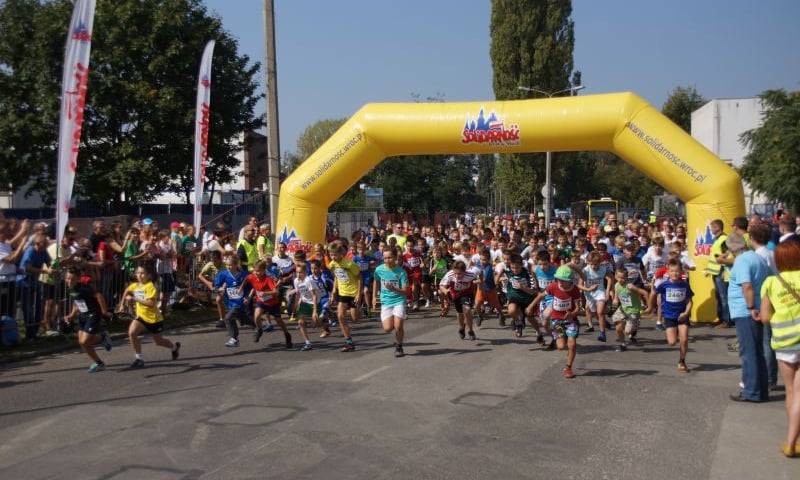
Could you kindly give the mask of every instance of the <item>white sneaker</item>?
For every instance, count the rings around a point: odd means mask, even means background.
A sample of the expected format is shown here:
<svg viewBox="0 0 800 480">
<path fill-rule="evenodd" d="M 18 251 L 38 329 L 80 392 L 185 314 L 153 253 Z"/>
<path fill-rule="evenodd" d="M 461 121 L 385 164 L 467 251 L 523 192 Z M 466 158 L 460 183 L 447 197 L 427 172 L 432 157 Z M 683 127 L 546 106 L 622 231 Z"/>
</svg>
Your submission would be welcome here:
<svg viewBox="0 0 800 480">
<path fill-rule="evenodd" d="M 238 339 L 232 338 L 231 337 L 225 345 L 227 347 L 237 347 L 239 346 L 239 342 Z"/>
<path fill-rule="evenodd" d="M 430 300 L 426 300 L 425 304 L 425 308 L 430 308 L 431 304 Z"/>
</svg>

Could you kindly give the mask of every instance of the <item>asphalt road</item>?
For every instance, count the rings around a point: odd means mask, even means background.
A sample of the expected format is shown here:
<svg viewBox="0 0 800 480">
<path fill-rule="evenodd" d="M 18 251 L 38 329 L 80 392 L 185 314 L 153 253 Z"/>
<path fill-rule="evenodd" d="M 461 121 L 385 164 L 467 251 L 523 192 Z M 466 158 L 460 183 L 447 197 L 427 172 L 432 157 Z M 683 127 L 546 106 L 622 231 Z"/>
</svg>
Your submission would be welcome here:
<svg viewBox="0 0 800 480">
<path fill-rule="evenodd" d="M 779 450 L 786 424 L 782 391 L 773 392 L 774 401 L 757 405 L 730 402 L 740 375 L 738 357 L 726 349 L 735 332 L 699 327 L 692 330 L 687 374 L 677 372 L 677 349 L 667 346 L 649 321 L 640 333 L 642 343 L 621 354 L 613 351 L 614 343 L 598 343 L 595 334 L 582 335 L 573 380 L 562 377 L 565 353 L 541 351 L 529 329 L 521 340 L 489 319 L 472 342 L 458 339 L 454 317 L 444 321 L 432 312 L 413 314 L 407 324 L 406 358 L 394 359 L 391 336 L 383 333 L 376 321 L 354 325 L 355 353 L 340 353 L 340 332 L 325 340 L 316 338 L 314 351 L 284 350 L 281 332 L 268 333 L 259 344 L 252 343 L 252 330 L 243 330 L 239 349 L 225 348 L 225 333 L 201 325 L 168 334 L 184 346 L 177 362 L 147 339 L 144 348 L 146 369 L 126 370 L 133 357 L 127 341 L 118 341 L 111 353 L 100 352 L 110 367 L 106 371 L 88 375 L 89 357 L 74 351 L 0 366 L 0 479 L 244 479 L 248 478 L 409 479 L 565 478 L 572 479 L 800 479 L 800 461 L 784 459 Z"/>
</svg>

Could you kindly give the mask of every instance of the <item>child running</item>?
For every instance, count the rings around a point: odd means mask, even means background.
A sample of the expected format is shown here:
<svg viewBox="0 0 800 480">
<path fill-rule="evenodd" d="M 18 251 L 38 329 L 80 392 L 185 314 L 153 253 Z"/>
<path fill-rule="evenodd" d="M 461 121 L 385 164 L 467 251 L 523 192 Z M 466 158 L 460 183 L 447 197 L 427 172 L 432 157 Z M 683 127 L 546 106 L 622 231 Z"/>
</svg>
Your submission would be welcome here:
<svg viewBox="0 0 800 480">
<path fill-rule="evenodd" d="M 473 328 L 473 324 L 472 307 L 474 299 L 476 276 L 473 272 L 467 270 L 465 261 L 459 260 L 454 262 L 452 269 L 446 273 L 439 285 L 440 294 L 444 297 L 449 299 L 456 309 L 459 327 L 458 332 L 459 337 L 463 340 L 465 339 L 465 327 L 470 338 L 473 342 L 476 338 Z"/>
<path fill-rule="evenodd" d="M 383 252 L 384 263 L 376 268 L 374 275 L 375 287 L 373 291 L 379 290 L 381 306 L 381 321 L 385 333 L 395 332 L 395 357 L 399 358 L 404 356 L 403 344 L 404 336 L 404 322 L 407 317 L 406 304 L 408 285 L 408 278 L 405 270 L 398 265 L 398 254 L 394 248 L 388 247 Z M 373 308 L 377 308 L 377 295 L 373 300 Z"/>
<path fill-rule="evenodd" d="M 669 260 L 667 265 L 669 278 L 653 290 L 650 296 L 649 311 L 653 306 L 653 300 L 657 300 L 657 305 L 663 318 L 667 342 L 670 346 L 674 346 L 678 336 L 680 355 L 677 369 L 684 373 L 689 372 L 685 359 L 688 349 L 689 316 L 692 308 L 692 301 L 693 293 L 687 281 L 682 279 L 682 266 L 679 259 L 674 258 Z"/>
<path fill-rule="evenodd" d="M 312 277 L 308 275 L 307 268 L 304 264 L 298 264 L 295 268 L 294 288 L 296 292 L 295 299 L 295 309 L 299 328 L 304 341 L 301 351 L 309 351 L 313 348 L 307 332 L 305 318 L 311 315 L 312 323 L 315 328 L 319 326 L 319 315 L 321 310 L 320 301 L 323 294 L 323 288 Z M 278 320 L 279 324 L 284 323 Z"/>
<path fill-rule="evenodd" d="M 613 282 L 611 271 L 605 266 L 601 265 L 601 253 L 594 251 L 588 254 L 588 265 L 582 270 L 583 274 L 579 281 L 579 289 L 584 292 L 586 303 L 587 324 L 591 326 L 593 317 L 598 319 L 600 331 L 597 341 L 606 342 L 606 303 L 611 293 Z"/>
<path fill-rule="evenodd" d="M 79 283 L 80 272 L 76 266 L 69 266 L 66 270 L 64 281 L 67 289 L 67 293 L 73 304 L 70 314 L 64 316 L 64 321 L 70 326 L 73 319 L 78 318 L 78 341 L 83 350 L 94 361 L 88 370 L 89 374 L 105 370 L 106 364 L 99 358 L 93 346 L 101 341 L 108 352 L 113 347 L 108 336 L 103 336 L 102 317 L 111 317 L 107 309 L 103 295 L 95 290 L 89 283 Z"/>
<path fill-rule="evenodd" d="M 508 266 L 504 274 L 508 279 L 507 293 L 508 299 L 508 311 L 513 323 L 514 333 L 517 338 L 521 337 L 525 322 L 525 317 L 527 316 L 532 319 L 532 323 L 537 333 L 537 340 L 540 345 L 544 347 L 544 338 L 540 330 L 538 322 L 535 319 L 531 305 L 538 292 L 537 288 L 533 286 L 529 272 L 523 268 L 523 261 L 521 257 L 518 253 L 513 253 L 509 255 Z"/>
<path fill-rule="evenodd" d="M 154 272 L 150 264 L 142 264 L 135 269 L 136 280 L 127 287 L 122 296 L 119 307 L 120 311 L 125 306 L 131 307 L 135 305 L 135 318 L 130 324 L 128 331 L 128 336 L 136 358 L 129 368 L 143 368 L 145 365 L 143 356 L 141 352 L 141 343 L 138 337 L 146 331 L 151 334 L 156 345 L 171 349 L 172 360 L 179 358 L 180 342 L 172 342 L 163 336 L 164 322 L 161 312 L 158 308 L 158 292 L 153 282 Z"/>
<path fill-rule="evenodd" d="M 630 337 L 631 343 L 636 343 L 635 333 L 638 329 L 642 311 L 641 298 L 647 295 L 647 291 L 628 280 L 628 271 L 624 269 L 620 269 L 615 272 L 615 283 L 613 292 L 613 304 L 617 309 L 611 318 L 614 323 L 618 341 L 617 352 L 623 352 L 627 350 L 626 335 Z M 649 313 L 649 310 L 644 310 L 645 314 Z"/>
<path fill-rule="evenodd" d="M 359 267 L 352 260 L 344 258 L 344 248 L 341 242 L 333 242 L 330 247 L 331 261 L 329 265 L 334 277 L 334 283 L 331 295 L 331 302 L 337 302 L 337 315 L 340 328 L 345 339 L 345 344 L 342 348 L 341 352 L 353 352 L 355 348 L 350 329 L 346 319 L 346 313 L 349 308 L 352 321 L 357 322 L 359 318 L 359 311 L 357 307 L 363 288 Z"/>
<path fill-rule="evenodd" d="M 550 285 L 534 299 L 532 305 L 536 305 L 550 295 L 553 300 L 552 306 L 547 309 L 544 315 L 545 319 L 550 321 L 552 339 L 556 340 L 556 345 L 559 350 L 567 350 L 567 361 L 564 370 L 564 377 L 570 379 L 575 377 L 572 368 L 576 356 L 577 338 L 579 334 L 579 324 L 577 317 L 580 307 L 579 301 L 581 296 L 580 291 L 573 281 L 573 271 L 569 266 L 563 265 L 556 270 L 554 277 L 556 281 Z"/>
<path fill-rule="evenodd" d="M 244 323 L 249 322 L 245 308 L 245 295 L 249 294 L 249 290 L 245 290 L 244 295 L 240 287 L 244 282 L 249 272 L 241 270 L 238 257 L 232 255 L 225 258 L 225 264 L 227 269 L 221 271 L 216 277 L 214 283 L 214 288 L 222 294 L 222 298 L 227 307 L 227 312 L 223 320 L 225 324 L 229 338 L 225 345 L 227 347 L 239 347 L 239 342 L 238 338 L 239 332 L 237 321 Z"/>
<path fill-rule="evenodd" d="M 253 300 L 254 308 L 253 320 L 255 324 L 254 342 L 259 342 L 264 332 L 261 323 L 261 316 L 266 314 L 269 320 L 274 320 L 284 333 L 285 341 L 285 348 L 289 349 L 293 347 L 291 335 L 281 317 L 278 285 L 274 277 L 267 274 L 267 264 L 265 260 L 257 260 L 253 266 L 254 271 L 246 276 L 239 287 L 239 293 L 242 295 L 246 286 L 251 287 L 248 299 Z M 305 271 L 304 263 L 301 268 Z"/>
</svg>

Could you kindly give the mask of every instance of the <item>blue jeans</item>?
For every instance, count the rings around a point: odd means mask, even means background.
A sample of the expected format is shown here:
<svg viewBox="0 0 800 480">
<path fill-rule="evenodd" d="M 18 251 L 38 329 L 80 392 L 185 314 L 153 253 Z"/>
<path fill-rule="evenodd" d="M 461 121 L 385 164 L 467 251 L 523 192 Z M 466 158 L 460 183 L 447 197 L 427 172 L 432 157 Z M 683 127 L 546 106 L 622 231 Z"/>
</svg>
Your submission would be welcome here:
<svg viewBox="0 0 800 480">
<path fill-rule="evenodd" d="M 728 282 L 724 281 L 722 274 L 712 277 L 714 286 L 717 312 L 717 317 L 720 322 L 730 323 L 731 321 L 728 305 Z"/>
<path fill-rule="evenodd" d="M 756 401 L 763 401 L 768 399 L 768 378 L 764 350 L 764 337 L 763 324 L 755 321 L 750 317 L 739 317 L 734 319 L 739 345 L 738 351 L 742 366 L 742 380 L 745 386 L 740 395 L 746 399 Z"/>
</svg>

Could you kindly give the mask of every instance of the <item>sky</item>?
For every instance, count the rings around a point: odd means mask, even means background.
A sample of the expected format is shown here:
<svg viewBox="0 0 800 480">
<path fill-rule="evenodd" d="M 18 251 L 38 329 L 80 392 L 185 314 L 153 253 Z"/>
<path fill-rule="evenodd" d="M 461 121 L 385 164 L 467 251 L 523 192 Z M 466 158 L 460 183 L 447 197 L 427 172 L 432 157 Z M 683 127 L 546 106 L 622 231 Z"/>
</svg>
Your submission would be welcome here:
<svg viewBox="0 0 800 480">
<path fill-rule="evenodd" d="M 491 2 L 487 0 L 407 0 L 400 2 L 374 0 L 275 0 L 280 152 L 297 152 L 297 139 L 306 128 L 319 120 L 349 117 L 368 102 L 406 102 L 440 96 L 447 102 L 493 100 L 492 71 L 489 55 Z M 800 90 L 800 0 L 637 0 L 573 0 L 574 43 L 574 68 L 582 72 L 583 95 L 632 91 L 660 110 L 674 88 L 692 86 L 706 99 L 752 97 L 768 89 Z M 264 64 L 263 0 L 204 0 L 209 12 L 220 16 L 224 27 L 239 43 L 239 52 Z M 256 114 L 266 114 L 266 102 L 258 104 Z M 262 67 L 260 93 L 265 93 Z"/>
</svg>

